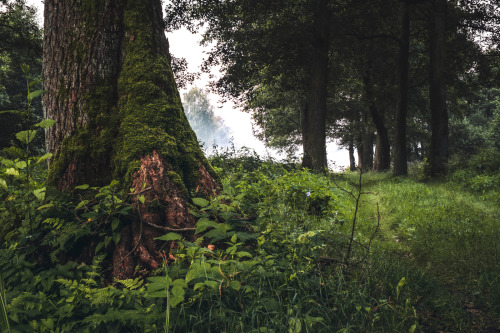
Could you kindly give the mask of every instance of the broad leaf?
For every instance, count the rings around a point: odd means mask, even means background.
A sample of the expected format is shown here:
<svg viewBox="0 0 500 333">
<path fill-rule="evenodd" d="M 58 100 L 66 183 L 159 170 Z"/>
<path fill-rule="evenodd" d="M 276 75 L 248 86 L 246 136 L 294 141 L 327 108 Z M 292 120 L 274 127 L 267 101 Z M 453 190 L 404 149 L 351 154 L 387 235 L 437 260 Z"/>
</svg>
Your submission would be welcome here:
<svg viewBox="0 0 500 333">
<path fill-rule="evenodd" d="M 155 240 L 159 240 L 170 241 L 180 240 L 182 239 L 181 235 L 178 234 L 173 232 L 169 232 L 169 233 L 163 235 L 159 237 L 155 238 Z"/>
<path fill-rule="evenodd" d="M 6 168 L 5 174 L 15 176 L 13 177 L 18 177 L 19 175 L 19 171 L 13 168 L 8 168 L 7 170 Z"/>
<path fill-rule="evenodd" d="M 205 207 L 209 205 L 209 201 L 205 199 L 201 198 L 193 198 L 192 200 L 194 204 L 200 207 Z"/>
<path fill-rule="evenodd" d="M 56 124 L 56 121 L 55 121 L 51 119 L 45 119 L 40 122 L 34 125 L 35 126 L 43 128 L 48 128 Z"/>
<path fill-rule="evenodd" d="M 120 224 L 120 220 L 118 218 L 114 217 L 111 222 L 112 231 L 115 231 L 119 224 Z"/>
<path fill-rule="evenodd" d="M 8 191 L 8 187 L 6 181 L 4 179 L 0 178 L 0 187 L 4 188 L 7 192 Z"/>
<path fill-rule="evenodd" d="M 30 101 L 35 98 L 45 93 L 46 92 L 48 91 L 45 90 L 36 90 L 34 91 L 29 93 L 27 97 L 29 101 Z"/>
<path fill-rule="evenodd" d="M 207 228 L 211 227 L 215 227 L 217 226 L 217 222 L 210 220 L 207 218 L 200 218 L 197 223 L 196 226 L 196 234 L 201 233 L 199 232 L 204 232 Z"/>
<path fill-rule="evenodd" d="M 33 140 L 35 136 L 37 131 L 35 130 L 25 130 L 27 131 L 22 131 L 17 133 L 16 136 L 16 138 L 20 141 L 25 144 L 29 144 Z"/>
</svg>

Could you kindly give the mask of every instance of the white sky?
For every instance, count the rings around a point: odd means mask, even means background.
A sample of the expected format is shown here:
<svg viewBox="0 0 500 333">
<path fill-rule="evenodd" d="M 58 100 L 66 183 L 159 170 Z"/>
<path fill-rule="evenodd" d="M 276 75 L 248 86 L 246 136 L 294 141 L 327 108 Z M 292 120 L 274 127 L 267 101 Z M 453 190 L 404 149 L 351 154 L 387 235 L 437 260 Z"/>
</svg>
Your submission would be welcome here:
<svg viewBox="0 0 500 333">
<path fill-rule="evenodd" d="M 265 145 L 254 137 L 252 131 L 252 121 L 250 115 L 234 108 L 234 104 L 228 101 L 222 104 L 219 100 L 220 98 L 216 95 L 211 94 L 210 99 L 213 106 L 215 114 L 223 119 L 225 123 L 231 130 L 234 142 L 237 147 L 246 146 L 255 150 L 259 155 L 264 156 L 270 155 L 278 158 L 278 155 L 270 149 L 266 149 Z M 169 41 L 171 53 L 175 56 L 185 58 L 188 63 L 188 72 L 199 72 L 204 57 L 207 49 L 199 45 L 202 36 L 196 34 L 192 34 L 185 29 L 166 34 Z M 332 162 L 338 167 L 348 166 L 349 163 L 347 150 L 342 149 L 338 150 L 334 142 L 327 144 L 327 158 Z M 40 0 L 27 0 L 27 4 L 34 5 L 38 8 L 40 25 L 42 25 L 43 18 L 43 2 Z M 193 85 L 204 90 L 207 87 L 209 79 L 207 74 L 203 74 L 200 79 L 196 80 Z M 191 86 L 184 90 L 180 91 L 181 96 L 191 88 Z M 219 73 L 214 70 L 213 75 L 217 76 Z M 333 167 L 331 162 L 329 167 Z"/>
</svg>

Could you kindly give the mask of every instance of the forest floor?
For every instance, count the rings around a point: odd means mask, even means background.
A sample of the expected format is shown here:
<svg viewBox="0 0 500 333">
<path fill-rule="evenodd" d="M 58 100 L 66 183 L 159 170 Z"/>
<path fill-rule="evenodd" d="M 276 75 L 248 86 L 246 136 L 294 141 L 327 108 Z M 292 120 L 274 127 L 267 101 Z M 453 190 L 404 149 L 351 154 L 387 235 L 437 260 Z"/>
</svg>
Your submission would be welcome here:
<svg viewBox="0 0 500 333">
<path fill-rule="evenodd" d="M 410 178 L 394 178 L 389 174 L 364 174 L 362 191 L 369 193 L 362 197 L 360 208 L 360 221 L 373 221 L 378 203 L 380 212 L 380 230 L 373 246 L 373 252 L 389 252 L 398 253 L 424 274 L 435 280 L 440 286 L 439 293 L 432 295 L 435 309 L 429 313 L 424 303 L 430 300 L 421 300 L 422 314 L 431 331 L 442 325 L 444 333 L 447 321 L 454 322 L 451 326 L 479 332 L 500 332 L 500 203 L 497 196 L 487 193 L 473 193 L 464 189 L 461 184 L 445 181 L 416 181 Z M 347 176 L 353 182 L 359 175 L 351 174 Z M 442 308 L 438 311 L 440 304 L 448 304 L 446 309 Z M 426 289 L 417 285 L 415 289 Z"/>
</svg>

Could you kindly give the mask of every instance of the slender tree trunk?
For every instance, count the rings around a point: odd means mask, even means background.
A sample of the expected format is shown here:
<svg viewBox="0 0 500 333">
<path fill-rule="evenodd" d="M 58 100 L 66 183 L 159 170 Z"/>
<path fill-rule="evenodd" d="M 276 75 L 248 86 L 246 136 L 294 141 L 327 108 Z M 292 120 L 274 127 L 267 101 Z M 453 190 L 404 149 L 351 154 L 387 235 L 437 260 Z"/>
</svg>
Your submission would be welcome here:
<svg viewBox="0 0 500 333">
<path fill-rule="evenodd" d="M 361 162 L 362 160 L 361 167 L 364 172 L 372 170 L 373 166 L 373 144 L 374 136 L 371 124 L 370 125 L 369 119 L 368 112 L 364 112 L 362 116 L 362 125 L 363 129 L 362 136 L 362 142 L 361 149 L 362 155 Z"/>
<path fill-rule="evenodd" d="M 304 152 L 302 166 L 316 171 L 323 171 L 327 165 L 326 152 L 326 109 L 328 74 L 329 46 L 329 25 L 328 0 L 319 0 L 316 6 L 314 6 L 314 33 L 312 36 L 312 49 L 309 90 L 308 105 L 303 118 L 303 150 Z"/>
<path fill-rule="evenodd" d="M 354 152 L 354 145 L 352 139 L 349 143 L 348 149 L 349 153 L 350 171 L 354 171 L 356 170 L 356 166 Z"/>
<path fill-rule="evenodd" d="M 373 165 L 373 170 L 378 171 L 382 171 L 390 169 L 390 146 L 388 132 L 385 126 L 383 118 L 379 112 L 376 105 L 373 89 L 373 84 L 371 78 L 371 72 L 369 69 L 364 76 L 364 81 L 366 97 L 368 102 L 368 106 L 372 119 L 377 131 L 377 148 L 375 158 Z"/>
<path fill-rule="evenodd" d="M 393 175 L 398 176 L 407 175 L 408 171 L 407 166 L 407 162 L 408 158 L 407 153 L 407 146 L 406 129 L 407 121 L 408 99 L 409 75 L 409 46 L 410 24 L 409 5 L 408 0 L 404 0 L 401 4 L 401 31 L 399 57 L 399 103 L 396 115 L 396 130 L 394 146 L 394 164 Z"/>
<path fill-rule="evenodd" d="M 445 24 L 447 0 L 433 0 L 433 16 L 431 20 L 430 39 L 430 97 L 431 119 L 431 141 L 429 155 L 429 175 L 436 176 L 445 173 L 448 160 L 448 114 L 446 104 L 446 95 L 445 72 L 446 65 L 445 52 L 446 37 L 445 34 Z"/>
<path fill-rule="evenodd" d="M 358 168 L 364 170 L 363 167 L 363 137 L 362 133 L 357 137 L 356 142 L 356 146 L 358 161 Z"/>
<path fill-rule="evenodd" d="M 43 76 L 45 88 L 48 92 L 44 97 L 45 114 L 56 121 L 56 125 L 47 132 L 47 149 L 55 155 L 50 166 L 49 181 L 63 191 L 84 183 L 96 186 L 107 184 L 113 179 L 119 179 L 125 189 L 133 188 L 135 193 L 144 195 L 146 204 L 136 201 L 137 219 L 123 222 L 120 241 L 114 249 L 113 258 L 114 278 L 132 278 L 137 267 L 152 270 L 161 265 L 160 244 L 153 239 L 163 234 L 169 228 L 193 227 L 195 220 L 188 210 L 191 196 L 208 196 L 216 190 L 217 184 L 212 170 L 202 152 L 185 116 L 170 66 L 167 41 L 165 37 L 160 0 L 86 0 L 45 0 L 45 7 Z"/>
</svg>

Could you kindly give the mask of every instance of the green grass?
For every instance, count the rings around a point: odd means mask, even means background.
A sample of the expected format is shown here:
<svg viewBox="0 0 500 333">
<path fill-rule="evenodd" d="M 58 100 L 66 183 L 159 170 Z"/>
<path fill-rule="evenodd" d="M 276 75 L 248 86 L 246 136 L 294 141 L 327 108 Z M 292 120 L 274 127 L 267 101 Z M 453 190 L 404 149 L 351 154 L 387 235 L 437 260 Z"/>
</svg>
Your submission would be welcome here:
<svg viewBox="0 0 500 333">
<path fill-rule="evenodd" d="M 472 327 L 489 326 L 498 327 L 500 312 L 500 208 L 494 200 L 488 201 L 485 197 L 466 191 L 458 184 L 451 182 L 418 182 L 411 178 L 394 178 L 388 174 L 364 174 L 364 190 L 377 194 L 365 196 L 362 212 L 365 223 L 374 213 L 370 207 L 379 202 L 380 206 L 382 230 L 374 246 L 375 251 L 398 253 L 406 262 L 436 281 L 443 290 L 425 295 L 429 298 L 441 298 L 438 303 L 447 303 L 439 315 L 431 314 L 429 318 L 433 325 L 439 325 L 438 321 L 463 323 L 454 329 L 468 330 Z M 357 177 L 351 174 L 350 178 Z"/>
</svg>

